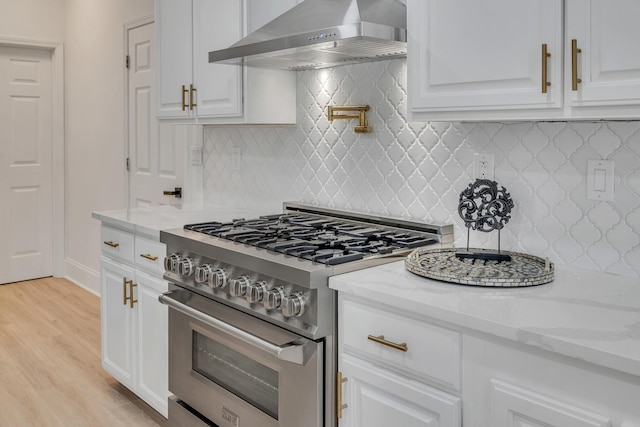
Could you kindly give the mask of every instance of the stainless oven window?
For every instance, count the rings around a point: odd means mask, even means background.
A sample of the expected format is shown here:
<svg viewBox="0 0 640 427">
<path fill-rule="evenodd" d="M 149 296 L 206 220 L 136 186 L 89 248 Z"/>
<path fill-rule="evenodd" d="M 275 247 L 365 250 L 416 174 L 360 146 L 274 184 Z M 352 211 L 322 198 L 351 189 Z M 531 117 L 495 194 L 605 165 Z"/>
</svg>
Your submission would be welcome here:
<svg viewBox="0 0 640 427">
<path fill-rule="evenodd" d="M 273 418 L 278 420 L 278 372 L 263 365 L 250 358 L 193 330 L 192 369 L 264 412 Z"/>
</svg>

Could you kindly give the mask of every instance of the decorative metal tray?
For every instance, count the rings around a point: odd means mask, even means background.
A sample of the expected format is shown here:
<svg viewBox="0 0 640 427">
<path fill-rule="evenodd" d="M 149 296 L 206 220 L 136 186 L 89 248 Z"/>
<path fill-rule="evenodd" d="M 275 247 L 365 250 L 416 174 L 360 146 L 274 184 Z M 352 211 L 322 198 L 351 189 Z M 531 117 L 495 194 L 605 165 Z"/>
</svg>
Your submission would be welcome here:
<svg viewBox="0 0 640 427">
<path fill-rule="evenodd" d="M 554 265 L 547 260 L 531 255 L 514 252 L 502 251 L 511 256 L 511 262 L 471 259 L 462 259 L 455 256 L 457 248 L 431 249 L 417 248 L 405 259 L 405 266 L 407 270 L 422 277 L 459 284 L 490 287 L 520 287 L 541 285 L 553 281 L 554 277 Z M 480 249 L 473 249 L 480 252 Z"/>
</svg>

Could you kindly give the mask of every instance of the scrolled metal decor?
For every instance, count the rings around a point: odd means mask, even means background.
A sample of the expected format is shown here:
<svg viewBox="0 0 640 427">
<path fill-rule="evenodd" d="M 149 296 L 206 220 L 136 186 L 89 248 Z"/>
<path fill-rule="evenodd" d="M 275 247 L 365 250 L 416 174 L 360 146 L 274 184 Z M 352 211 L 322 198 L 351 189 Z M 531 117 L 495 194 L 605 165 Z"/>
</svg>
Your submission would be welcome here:
<svg viewBox="0 0 640 427">
<path fill-rule="evenodd" d="M 484 232 L 490 232 L 494 230 L 501 230 L 511 217 L 511 211 L 514 206 L 513 200 L 504 186 L 499 186 L 497 182 L 485 179 L 479 179 L 472 183 L 461 193 L 459 198 L 458 213 L 465 223 L 465 227 Z"/>
<path fill-rule="evenodd" d="M 500 232 L 511 218 L 511 210 L 515 206 L 508 190 L 494 181 L 486 179 L 478 179 L 461 192 L 459 199 L 458 212 L 467 227 L 467 251 L 457 251 L 456 256 L 460 258 L 488 259 L 502 261 L 511 261 L 511 256 L 500 252 Z M 485 232 L 498 231 L 498 253 L 489 251 L 469 252 L 470 230 Z"/>
<path fill-rule="evenodd" d="M 424 247 L 415 249 L 405 260 L 405 268 L 416 275 L 446 282 L 472 286 L 495 287 L 505 288 L 512 287 L 535 286 L 551 282 L 554 278 L 554 264 L 548 260 L 532 255 L 500 250 L 500 232 L 510 220 L 514 203 L 507 189 L 492 180 L 478 179 L 461 192 L 459 199 L 458 212 L 467 229 L 467 248 L 444 248 L 432 249 Z M 475 248 L 469 249 L 470 230 L 488 232 L 498 231 L 498 251 Z"/>
</svg>

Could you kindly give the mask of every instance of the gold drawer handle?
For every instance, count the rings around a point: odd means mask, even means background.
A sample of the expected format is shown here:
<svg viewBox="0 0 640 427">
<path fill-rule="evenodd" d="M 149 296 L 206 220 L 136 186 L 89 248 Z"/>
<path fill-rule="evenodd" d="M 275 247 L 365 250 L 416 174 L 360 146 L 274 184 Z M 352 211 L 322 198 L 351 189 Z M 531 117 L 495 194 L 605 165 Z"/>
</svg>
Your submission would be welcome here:
<svg viewBox="0 0 640 427">
<path fill-rule="evenodd" d="M 343 410 L 349 406 L 342 403 L 343 399 L 342 384 L 348 380 L 347 378 L 343 378 L 343 374 L 339 371 L 337 374 L 336 388 L 337 412 L 337 419 L 341 419 L 343 415 Z"/>
<path fill-rule="evenodd" d="M 551 53 L 548 52 L 548 48 L 546 43 L 542 45 L 542 84 L 541 93 L 547 93 L 547 87 L 552 85 L 548 80 L 548 69 L 547 71 L 548 63 L 548 58 L 551 57 Z"/>
<path fill-rule="evenodd" d="M 404 352 L 408 351 L 408 347 L 406 343 L 402 343 L 398 344 L 384 339 L 384 335 L 376 336 L 368 335 L 368 340 L 370 340 L 383 345 L 399 350 Z"/>
<path fill-rule="evenodd" d="M 103 243 L 113 248 L 117 248 L 119 247 L 119 243 L 115 243 L 112 241 L 104 241 Z"/>
<path fill-rule="evenodd" d="M 130 298 L 129 296 L 130 308 L 132 309 L 134 308 L 134 304 L 138 302 L 138 300 L 136 299 L 134 299 L 134 290 L 133 288 L 139 286 L 131 280 L 130 282 L 129 280 L 130 290 Z"/>
<path fill-rule="evenodd" d="M 125 277 L 123 277 L 123 305 L 127 305 L 127 300 L 131 299 L 129 298 L 131 297 L 127 297 L 127 285 L 133 283 L 133 280 L 127 280 L 127 278 Z"/>
<path fill-rule="evenodd" d="M 140 256 L 151 261 L 157 261 L 158 259 L 158 257 L 157 256 L 153 256 L 150 254 L 140 254 Z"/>
<path fill-rule="evenodd" d="M 578 77 L 578 72 L 577 68 L 578 68 L 577 54 L 582 52 L 580 48 L 577 47 L 577 39 L 572 39 L 572 48 L 571 60 L 572 66 L 572 91 L 578 91 L 578 84 L 583 81 Z"/>
</svg>

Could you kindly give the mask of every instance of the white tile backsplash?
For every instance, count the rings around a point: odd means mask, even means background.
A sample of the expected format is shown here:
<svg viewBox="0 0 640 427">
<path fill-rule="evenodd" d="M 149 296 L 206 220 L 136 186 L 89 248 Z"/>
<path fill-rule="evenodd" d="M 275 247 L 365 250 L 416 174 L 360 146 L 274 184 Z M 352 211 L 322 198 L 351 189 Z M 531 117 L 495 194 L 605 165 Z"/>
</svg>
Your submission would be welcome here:
<svg viewBox="0 0 640 427">
<path fill-rule="evenodd" d="M 495 179 L 511 193 L 515 206 L 511 221 L 502 232 L 502 248 L 547 257 L 558 264 L 640 278 L 640 120 L 615 122 L 419 123 L 406 121 L 406 60 L 398 59 L 313 71 L 298 72 L 298 127 L 205 127 L 204 202 L 224 202 L 240 208 L 259 207 L 266 211 L 281 211 L 282 201 L 297 201 L 362 212 L 455 224 L 456 246 L 466 245 L 466 230 L 457 212 L 459 193 L 472 181 L 474 152 L 495 155 Z M 615 161 L 615 202 L 595 202 L 586 199 L 586 169 L 588 159 L 606 159 Z M 326 106 L 330 104 L 369 104 L 372 108 L 367 114 L 373 128 L 372 134 L 358 135 L 353 132 L 354 120 L 327 121 Z M 472 233 L 471 247 L 496 247 L 497 234 Z M 239 171 L 233 169 L 232 154 L 235 146 L 242 151 Z"/>
</svg>

